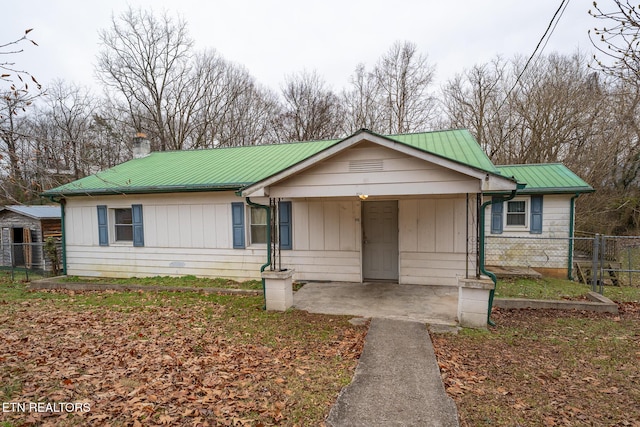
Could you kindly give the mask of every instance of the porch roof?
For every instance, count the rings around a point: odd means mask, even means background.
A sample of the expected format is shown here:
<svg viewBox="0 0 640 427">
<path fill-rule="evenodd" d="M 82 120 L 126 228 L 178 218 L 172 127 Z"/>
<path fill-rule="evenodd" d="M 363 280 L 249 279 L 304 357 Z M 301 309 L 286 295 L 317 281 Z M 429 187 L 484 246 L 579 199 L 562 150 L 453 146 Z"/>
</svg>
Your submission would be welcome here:
<svg viewBox="0 0 640 427">
<path fill-rule="evenodd" d="M 384 136 L 380 136 L 366 130 L 362 130 L 345 139 L 290 143 L 280 144 L 152 153 L 145 157 L 131 160 L 101 172 L 43 192 L 44 197 L 56 197 L 107 194 L 129 194 L 173 192 L 222 191 L 227 190 L 236 191 L 261 181 L 293 166 L 339 143 L 362 133 L 381 138 L 480 171 L 499 176 L 499 172 L 470 133 L 463 129 Z"/>
</svg>

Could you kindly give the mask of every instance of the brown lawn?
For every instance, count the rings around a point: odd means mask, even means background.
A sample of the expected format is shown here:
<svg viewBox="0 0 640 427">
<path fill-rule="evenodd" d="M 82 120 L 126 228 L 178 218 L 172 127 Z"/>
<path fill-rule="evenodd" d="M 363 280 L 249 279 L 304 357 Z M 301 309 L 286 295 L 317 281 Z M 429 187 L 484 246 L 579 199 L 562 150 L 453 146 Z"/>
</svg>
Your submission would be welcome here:
<svg viewBox="0 0 640 427">
<path fill-rule="evenodd" d="M 640 303 L 623 303 L 619 316 L 584 312 L 567 312 L 548 310 L 495 310 L 492 317 L 497 325 L 488 332 L 465 331 L 458 335 L 435 335 L 433 340 L 447 391 L 457 404 L 462 426 L 640 426 Z"/>
<path fill-rule="evenodd" d="M 318 425 L 322 423 L 341 388 L 349 383 L 362 348 L 367 326 L 352 326 L 345 317 L 313 315 L 303 312 L 269 313 L 262 310 L 262 298 L 178 294 L 94 292 L 25 292 L 22 284 L 3 288 L 0 294 L 0 400 L 5 404 L 0 415 L 0 426 L 42 425 L 164 425 L 215 426 Z M 45 412 L 22 410 L 19 404 L 38 404 Z"/>
</svg>

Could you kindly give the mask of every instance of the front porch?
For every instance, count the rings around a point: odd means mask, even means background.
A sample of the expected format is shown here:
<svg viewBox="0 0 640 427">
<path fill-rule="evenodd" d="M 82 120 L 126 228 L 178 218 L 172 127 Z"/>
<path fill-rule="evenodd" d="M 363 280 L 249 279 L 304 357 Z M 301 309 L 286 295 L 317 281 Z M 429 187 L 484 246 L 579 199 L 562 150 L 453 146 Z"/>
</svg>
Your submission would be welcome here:
<svg viewBox="0 0 640 427">
<path fill-rule="evenodd" d="M 363 283 L 343 282 L 308 282 L 293 295 L 293 307 L 313 313 L 384 318 L 419 322 L 435 325 L 463 326 L 481 328 L 486 327 L 487 297 L 490 286 L 486 281 L 462 280 L 459 287 L 426 285 L 403 285 L 385 282 L 367 282 Z M 487 295 L 473 295 L 484 291 Z"/>
</svg>

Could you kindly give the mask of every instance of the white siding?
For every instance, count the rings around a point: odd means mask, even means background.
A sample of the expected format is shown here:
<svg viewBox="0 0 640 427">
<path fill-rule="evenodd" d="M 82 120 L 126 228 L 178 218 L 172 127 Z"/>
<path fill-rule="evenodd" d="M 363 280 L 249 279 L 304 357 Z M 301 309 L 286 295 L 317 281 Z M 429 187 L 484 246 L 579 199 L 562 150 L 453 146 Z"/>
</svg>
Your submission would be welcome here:
<svg viewBox="0 0 640 427">
<path fill-rule="evenodd" d="M 296 280 L 308 280 L 361 281 L 361 264 L 360 244 L 361 240 L 360 217 L 361 206 L 359 200 L 319 200 L 315 199 L 311 201 L 303 200 L 294 200 L 292 205 L 294 234 L 292 251 L 282 251 L 282 258 L 283 266 L 296 268 Z"/>
<path fill-rule="evenodd" d="M 517 231 L 504 229 L 502 234 L 491 234 L 491 206 L 487 206 L 485 213 L 486 265 L 540 268 L 567 269 L 568 260 L 570 219 L 570 203 L 571 195 L 543 195 L 543 226 L 541 234 L 532 234 L 527 230 Z M 530 209 L 529 204 L 526 209 Z"/>
<path fill-rule="evenodd" d="M 260 267 L 266 260 L 265 245 L 232 250 L 231 202 L 243 200 L 229 192 L 225 193 L 176 194 L 125 196 L 112 196 L 96 198 L 80 197 L 69 198 L 65 211 L 68 275 L 119 277 L 192 274 L 207 277 L 224 277 L 242 280 L 247 279 L 258 279 Z M 136 203 L 143 205 L 145 247 L 134 247 L 130 244 L 111 243 L 108 247 L 98 246 L 97 205 L 106 205 L 109 209 L 129 206 Z M 257 198 L 256 202 L 266 202 Z M 108 234 L 114 234 L 111 228 Z"/>
<path fill-rule="evenodd" d="M 473 224 L 475 205 L 475 195 L 470 196 L 468 206 L 465 195 L 456 195 L 404 200 L 399 200 L 399 229 L 400 283 L 413 284 L 457 286 L 457 278 L 475 274 L 475 228 Z M 467 228 L 467 218 L 469 223 Z"/>
<path fill-rule="evenodd" d="M 232 249 L 231 202 L 242 200 L 231 193 L 144 195 L 142 196 L 114 196 L 99 198 L 70 198 L 66 210 L 68 275 L 120 277 L 193 274 L 206 277 L 224 277 L 241 280 L 260 278 L 259 269 L 266 259 L 266 246 L 255 245 L 242 249 Z M 471 233 L 467 241 L 467 203 L 464 195 L 399 199 L 399 262 L 401 283 L 420 284 L 457 285 L 457 277 L 465 276 L 467 268 L 472 275 L 475 267 L 473 226 L 468 227 Z M 361 202 L 351 199 L 299 199 L 292 202 L 293 226 L 293 250 L 282 252 L 282 267 L 295 268 L 297 280 L 361 281 Z M 133 203 L 143 204 L 145 247 L 111 243 L 107 248 L 98 245 L 96 204 L 105 204 L 110 208 L 128 206 Z M 469 202 L 469 222 L 473 223 L 475 200 L 473 195 Z M 260 204 L 267 200 L 255 199 Z M 471 251 L 467 255 L 467 243 Z"/>
<path fill-rule="evenodd" d="M 98 199 L 85 197 L 69 198 L 65 211 L 67 234 L 67 265 L 69 275 L 121 277 L 192 274 L 205 277 L 223 277 L 241 280 L 260 278 L 260 267 L 266 260 L 266 245 L 256 245 L 241 249 L 232 249 L 231 203 L 243 200 L 230 193 L 180 194 L 102 197 Z M 331 200 L 308 201 L 293 201 L 294 251 L 282 251 L 283 266 L 296 268 L 298 279 L 361 281 L 360 256 L 359 201 Z M 97 205 L 105 205 L 109 208 L 125 207 L 141 202 L 143 208 L 145 247 L 135 247 L 131 245 L 112 243 L 107 247 L 98 246 Z M 259 203 L 267 203 L 266 199 L 254 199 Z"/>
<path fill-rule="evenodd" d="M 478 193 L 480 188 L 480 180 L 393 150 L 370 143 L 362 143 L 318 164 L 299 174 L 270 187 L 269 194 L 273 197 L 336 197 L 343 196 L 352 197 L 359 193 L 374 196 L 397 196 L 421 194 L 445 194 Z"/>
</svg>

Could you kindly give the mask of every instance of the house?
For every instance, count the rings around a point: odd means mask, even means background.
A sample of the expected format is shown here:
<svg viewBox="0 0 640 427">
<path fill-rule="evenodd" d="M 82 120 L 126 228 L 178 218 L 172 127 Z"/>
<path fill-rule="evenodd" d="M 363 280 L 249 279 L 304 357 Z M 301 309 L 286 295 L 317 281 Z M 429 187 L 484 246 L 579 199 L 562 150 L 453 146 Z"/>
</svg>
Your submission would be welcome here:
<svg viewBox="0 0 640 427">
<path fill-rule="evenodd" d="M 575 201 L 581 194 L 593 192 L 592 188 L 570 170 L 560 163 L 497 166 L 503 176 L 511 176 L 520 182 L 528 184 L 513 198 L 506 201 L 504 193 L 493 195 L 490 215 L 486 215 L 485 230 L 486 265 L 504 267 L 527 267 L 545 275 L 571 279 L 573 264 L 573 246 L 575 211 Z"/>
<path fill-rule="evenodd" d="M 61 210 L 59 205 L 30 206 L 12 205 L 0 207 L 0 266 L 7 267 L 20 267 L 39 270 L 49 270 L 48 261 L 43 250 L 43 243 L 48 237 L 61 238 Z"/>
<path fill-rule="evenodd" d="M 363 129 L 344 139 L 283 144 L 146 154 L 110 169 L 45 192 L 45 196 L 62 204 L 65 229 L 64 269 L 68 275 L 119 277 L 189 274 L 243 280 L 260 278 L 262 270 L 291 269 L 297 280 L 322 280 L 359 282 L 377 280 L 393 281 L 400 284 L 457 286 L 478 278 L 483 269 L 478 248 L 485 230 L 479 227 L 486 195 L 513 195 L 525 185 L 493 164 L 466 129 L 384 136 Z"/>
</svg>

